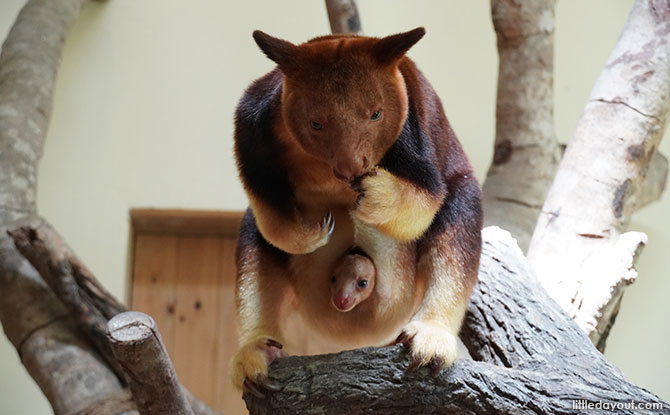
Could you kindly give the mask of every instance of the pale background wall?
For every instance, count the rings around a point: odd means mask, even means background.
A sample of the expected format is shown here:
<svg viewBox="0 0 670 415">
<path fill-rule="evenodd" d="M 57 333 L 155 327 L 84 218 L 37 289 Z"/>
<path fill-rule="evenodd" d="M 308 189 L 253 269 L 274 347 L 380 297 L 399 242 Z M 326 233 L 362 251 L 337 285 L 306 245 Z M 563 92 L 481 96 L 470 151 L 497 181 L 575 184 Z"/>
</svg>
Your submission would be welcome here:
<svg viewBox="0 0 670 415">
<path fill-rule="evenodd" d="M 57 86 L 53 118 L 40 171 L 38 207 L 114 294 L 124 298 L 130 207 L 217 209 L 243 209 L 247 202 L 236 176 L 232 154 L 232 116 L 235 103 L 248 83 L 271 68 L 271 63 L 258 51 L 250 35 L 257 28 L 298 43 L 329 30 L 324 4 L 320 0 L 252 1 L 115 0 L 89 4 L 69 37 Z M 410 53 L 441 95 L 447 113 L 474 164 L 479 178 L 483 178 L 492 154 L 497 57 L 488 1 L 446 1 L 358 0 L 365 33 L 372 35 L 384 35 L 425 25 L 428 34 Z M 634 381 L 670 400 L 670 360 L 666 344 L 670 340 L 667 257 L 670 240 L 670 196 L 637 214 L 632 229 L 648 232 L 650 242 L 639 263 L 640 280 L 627 291 L 619 318 L 610 338 L 607 356 Z M 559 0 L 557 8 L 556 54 L 556 131 L 561 141 L 567 142 L 595 79 L 608 56 L 633 0 Z M 51 413 L 48 405 L 20 364 L 16 353 L 6 339 L 0 335 L 0 414 L 27 415 Z M 0 5 L 0 37 L 4 38 L 24 0 L 1 0 Z M 670 156 L 670 144 L 666 140 L 660 149 Z"/>
</svg>

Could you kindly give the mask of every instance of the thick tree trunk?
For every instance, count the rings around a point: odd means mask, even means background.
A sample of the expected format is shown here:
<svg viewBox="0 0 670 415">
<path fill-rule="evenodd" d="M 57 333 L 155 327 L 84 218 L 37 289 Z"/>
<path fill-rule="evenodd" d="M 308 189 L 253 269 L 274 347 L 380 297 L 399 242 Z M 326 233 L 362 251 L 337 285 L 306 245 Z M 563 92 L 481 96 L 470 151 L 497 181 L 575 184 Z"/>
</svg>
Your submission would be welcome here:
<svg viewBox="0 0 670 415">
<path fill-rule="evenodd" d="M 493 0 L 492 5 L 492 17 L 498 41 L 499 61 L 499 72 L 496 114 L 496 134 L 494 158 L 483 186 L 483 197 L 487 225 L 497 225 L 509 230 L 515 237 L 523 250 L 527 249 L 541 209 L 552 182 L 564 149 L 555 138 L 553 128 L 553 64 L 554 0 L 545 0 L 534 2 L 515 2 L 507 0 Z M 646 175 L 638 190 L 638 202 L 634 208 L 639 209 L 660 198 L 665 189 L 668 166 L 667 159 L 656 152 Z"/>
<path fill-rule="evenodd" d="M 600 75 L 568 146 L 542 211 L 528 251 L 529 259 L 546 289 L 589 335 L 593 341 L 602 347 L 616 312 L 625 286 L 632 282 L 637 274 L 633 267 L 636 256 L 646 241 L 646 235 L 635 232 L 624 233 L 637 206 L 645 201 L 641 189 L 663 134 L 670 106 L 670 0 L 637 0 L 605 68 Z"/>
<path fill-rule="evenodd" d="M 100 401 L 116 401 L 115 411 L 129 408 L 128 396 L 115 374 L 96 353 L 91 351 L 88 340 L 78 333 L 69 314 L 30 265 L 15 248 L 6 231 L 15 219 L 35 214 L 37 168 L 51 112 L 53 86 L 59 63 L 62 46 L 69 27 L 78 15 L 85 0 L 31 0 L 23 8 L 3 45 L 0 57 L 0 288 L 0 316 L 5 334 L 16 348 L 25 367 L 49 400 L 56 414 L 101 413 Z"/>
<path fill-rule="evenodd" d="M 536 279 L 521 251 L 507 232 L 495 227 L 484 229 L 484 243 L 478 284 L 469 305 L 461 337 L 476 361 L 460 360 L 436 378 L 431 377 L 427 368 L 405 375 L 409 358 L 403 346 L 354 350 L 333 355 L 283 358 L 276 361 L 270 367 L 270 379 L 281 388 L 268 399 L 260 400 L 249 394 L 244 395 L 252 415 L 309 413 L 330 414 L 495 414 L 499 415 L 542 414 L 653 414 L 670 413 L 670 405 L 647 391 L 632 384 L 595 349 L 587 337 L 562 309 L 550 298 Z M 599 405 L 618 405 L 598 410 L 581 409 L 580 405 Z M 631 408 L 631 401 L 640 406 Z"/>
<path fill-rule="evenodd" d="M 78 15 L 85 0 L 30 0 L 21 11 L 2 48 L 0 59 L 0 319 L 5 333 L 17 350 L 25 367 L 44 393 L 56 414 L 100 415 L 115 414 L 136 415 L 135 404 L 112 368 L 120 372 L 105 336 L 107 319 L 124 308 L 102 288 L 84 265 L 77 259 L 49 226 L 36 216 L 35 203 L 37 172 L 51 112 L 53 88 L 67 31 Z M 32 231 L 22 235 L 26 254 L 34 261 L 35 269 L 18 251 L 7 232 L 19 224 L 33 226 Z M 189 400 L 198 414 L 213 414 L 211 410 L 189 394 Z M 36 228 L 45 231 L 53 245 L 37 238 Z M 41 271 L 48 284 L 39 277 L 36 268 Z M 43 244 L 36 250 L 35 242 Z"/>
<path fill-rule="evenodd" d="M 555 0 L 542 0 L 529 2 L 504 0 L 493 0 L 492 5 L 492 17 L 498 41 L 499 61 L 498 89 L 496 111 L 496 133 L 494 158 L 483 186 L 483 196 L 486 224 L 499 226 L 510 231 L 517 240 L 522 249 L 526 249 L 561 156 L 561 149 L 555 137 L 553 127 L 553 66 L 554 44 L 554 10 Z"/>
</svg>

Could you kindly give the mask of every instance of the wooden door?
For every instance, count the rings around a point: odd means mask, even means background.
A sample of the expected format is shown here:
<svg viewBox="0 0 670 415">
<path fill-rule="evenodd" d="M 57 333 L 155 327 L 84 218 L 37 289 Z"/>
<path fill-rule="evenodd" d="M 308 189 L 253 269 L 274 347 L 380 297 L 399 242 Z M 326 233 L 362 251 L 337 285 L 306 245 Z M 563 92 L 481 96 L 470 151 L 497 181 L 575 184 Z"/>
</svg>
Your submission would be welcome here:
<svg viewBox="0 0 670 415">
<path fill-rule="evenodd" d="M 133 250 L 131 308 L 152 315 L 156 322 L 180 380 L 193 394 L 216 410 L 235 415 L 247 413 L 240 394 L 232 388 L 229 379 L 229 365 L 237 346 L 237 329 L 235 325 L 235 305 L 234 301 L 235 269 L 234 255 L 241 212 L 166 211 L 158 210 L 132 210 L 131 215 L 133 227 Z"/>
</svg>

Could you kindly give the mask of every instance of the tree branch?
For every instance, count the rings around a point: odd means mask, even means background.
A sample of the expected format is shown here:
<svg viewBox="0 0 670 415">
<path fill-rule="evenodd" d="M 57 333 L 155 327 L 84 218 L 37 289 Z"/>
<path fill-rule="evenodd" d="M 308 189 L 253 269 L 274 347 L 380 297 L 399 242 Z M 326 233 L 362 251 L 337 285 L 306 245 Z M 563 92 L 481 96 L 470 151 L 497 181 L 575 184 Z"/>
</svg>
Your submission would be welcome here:
<svg viewBox="0 0 670 415">
<path fill-rule="evenodd" d="M 248 393 L 244 396 L 252 415 L 306 413 L 347 414 L 535 414 L 614 413 L 610 410 L 580 411 L 578 401 L 599 402 L 623 406 L 615 411 L 620 414 L 649 414 L 670 413 L 670 406 L 651 393 L 632 384 L 595 349 L 587 337 L 546 293 L 536 279 L 522 253 L 509 233 L 494 227 L 485 229 L 479 281 L 470 303 L 461 336 L 476 361 L 460 360 L 437 378 L 432 378 L 427 369 L 404 374 L 410 359 L 403 346 L 361 349 L 332 355 L 286 358 L 275 361 L 270 368 L 270 379 L 281 388 L 268 399 L 261 400 Z M 632 402 L 659 405 L 654 409 L 624 408 Z"/>
<path fill-rule="evenodd" d="M 115 401 L 117 410 L 127 410 L 131 414 L 126 393 L 116 376 L 91 348 L 87 339 L 78 332 L 67 312 L 34 270 L 15 248 L 6 231 L 17 218 L 35 215 L 37 164 L 41 155 L 52 107 L 53 87 L 59 65 L 62 48 L 68 29 L 77 17 L 85 0 L 30 0 L 20 12 L 3 45 L 0 57 L 0 319 L 5 333 L 16 348 L 25 367 L 44 393 L 56 414 L 92 413 L 106 415 L 100 403 L 104 401 Z"/>
<path fill-rule="evenodd" d="M 652 157 L 645 175 L 640 186 L 637 190 L 637 202 L 634 207 L 635 211 L 639 210 L 654 202 L 658 201 L 664 193 L 666 188 L 669 169 L 668 160 L 659 150 Z M 564 153 L 565 149 L 568 145 L 560 144 L 561 153 Z"/>
<path fill-rule="evenodd" d="M 38 166 L 51 113 L 53 89 L 62 49 L 68 29 L 77 17 L 85 0 L 30 0 L 19 14 L 3 46 L 0 56 L 0 320 L 6 335 L 16 348 L 27 370 L 47 397 L 56 414 L 136 414 L 133 402 L 110 366 L 121 373 L 105 336 L 107 320 L 125 308 L 108 293 L 47 223 L 36 217 L 35 195 Z M 7 231 L 19 222 L 30 227 L 14 232 L 18 244 L 42 274 L 43 280 L 16 248 Z M 187 394 L 196 414 L 208 415 L 215 413 L 201 402 Z M 97 352 L 77 329 L 82 329 L 96 346 Z M 55 291 L 63 302 L 54 296 Z"/>
<path fill-rule="evenodd" d="M 594 342 L 604 347 L 604 338 L 608 332 L 625 286 L 633 282 L 637 274 L 633 267 L 635 258 L 646 241 L 646 235 L 639 233 L 624 233 L 636 208 L 650 200 L 641 190 L 647 174 L 665 173 L 663 164 L 650 170 L 650 162 L 655 158 L 670 108 L 670 0 L 637 0 L 609 59 L 598 79 L 566 151 L 540 216 L 527 254 L 546 289 L 589 335 Z M 662 189 L 664 177 L 656 181 Z"/>
<path fill-rule="evenodd" d="M 116 300 L 93 279 L 89 271 L 73 253 L 51 226 L 46 221 L 40 220 L 39 225 L 25 226 L 8 232 L 13 239 L 18 250 L 33 266 L 39 273 L 50 288 L 62 302 L 75 320 L 79 329 L 91 340 L 105 361 L 114 371 L 119 378 L 123 379 L 123 371 L 113 355 L 107 336 L 107 322 L 109 318 L 104 313 L 114 315 L 125 310 Z M 80 280 L 84 283 L 83 288 L 79 284 Z M 102 311 L 97 305 L 102 305 Z"/>
<path fill-rule="evenodd" d="M 23 226 L 8 232 L 12 237 L 20 253 L 25 256 L 65 306 L 81 331 L 86 335 L 109 366 L 120 379 L 136 380 L 133 370 L 142 371 L 151 362 L 143 358 L 143 364 L 135 368 L 122 365 L 132 359 L 131 352 L 125 349 L 123 344 L 117 346 L 118 350 L 113 352 L 109 337 L 109 319 L 121 313 L 126 316 L 135 316 L 139 313 L 125 313 L 125 308 L 109 293 L 101 286 L 95 277 L 75 255 L 54 229 L 45 221 L 40 219 L 31 221 L 30 226 Z M 144 405 L 139 410 L 147 414 L 161 413 L 156 411 L 147 400 L 147 396 L 156 396 L 155 391 L 142 389 L 140 385 L 148 387 L 159 387 L 155 384 L 150 382 L 135 382 L 133 392 L 139 392 L 138 400 Z M 190 410 L 197 415 L 211 415 L 216 413 L 187 391 L 180 389 L 179 396 L 174 397 L 175 402 L 179 402 L 185 394 Z M 131 349 L 138 353 L 144 352 L 133 342 Z M 160 403 L 167 404 L 171 400 L 164 395 Z M 119 363 L 117 353 L 122 353 L 122 359 Z M 168 358 L 160 364 L 171 364 Z M 166 389 L 161 393 L 169 393 L 172 389 Z M 180 413 L 167 411 L 162 413 Z M 154 326 L 154 333 L 159 334 Z"/>
<path fill-rule="evenodd" d="M 526 249 L 561 156 L 561 150 L 553 132 L 553 97 L 554 11 L 555 0 L 545 0 L 529 2 L 515 2 L 507 0 L 493 0 L 492 5 L 492 17 L 498 41 L 499 69 L 496 115 L 496 133 L 494 158 L 483 186 L 483 201 L 487 225 L 496 225 L 508 230 L 516 237 L 522 249 Z"/>
<path fill-rule="evenodd" d="M 668 160 L 664 155 L 657 151 L 652 157 L 647 170 L 636 197 L 637 201 L 634 208 L 638 210 L 660 199 L 666 188 L 668 173 Z"/>
<path fill-rule="evenodd" d="M 356 5 L 355 0 L 326 0 L 326 6 L 332 33 L 336 34 L 341 33 L 362 35 L 362 29 L 358 12 Z"/>
<path fill-rule="evenodd" d="M 145 314 L 136 312 L 126 312 L 117 315 L 108 322 L 109 336 L 113 352 L 124 372 L 125 377 L 133 395 L 141 415 L 193 415 L 193 412 L 184 394 L 154 321 L 151 317 Z"/>
</svg>

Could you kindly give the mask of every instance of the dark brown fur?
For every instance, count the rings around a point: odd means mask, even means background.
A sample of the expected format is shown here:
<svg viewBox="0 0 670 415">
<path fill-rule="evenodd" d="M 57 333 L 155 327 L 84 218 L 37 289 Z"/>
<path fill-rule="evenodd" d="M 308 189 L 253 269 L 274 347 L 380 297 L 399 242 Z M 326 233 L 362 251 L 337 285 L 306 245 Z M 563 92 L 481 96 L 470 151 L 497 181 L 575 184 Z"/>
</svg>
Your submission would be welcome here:
<svg viewBox="0 0 670 415">
<path fill-rule="evenodd" d="M 233 381 L 240 388 L 245 378 L 262 385 L 268 364 L 260 353 L 269 337 L 291 345 L 291 338 L 283 321 L 289 315 L 298 315 L 321 345 L 298 352 L 334 351 L 344 348 L 385 344 L 397 336 L 410 345 L 416 364 L 449 365 L 456 356 L 455 340 L 471 290 L 476 281 L 481 243 L 482 216 L 479 187 L 463 150 L 449 124 L 436 93 L 405 52 L 424 35 L 422 28 L 381 39 L 349 36 L 324 36 L 298 46 L 255 31 L 256 43 L 279 67 L 253 83 L 240 101 L 236 116 L 235 150 L 241 178 L 252 205 L 243 222 L 238 251 L 238 281 L 237 294 L 242 345 L 233 365 Z M 330 305 L 330 276 L 339 259 L 355 243 L 371 257 L 377 272 L 374 291 L 369 298 L 345 314 Z"/>
</svg>

